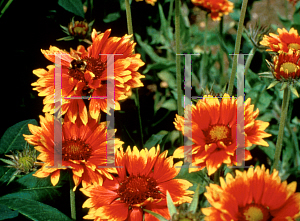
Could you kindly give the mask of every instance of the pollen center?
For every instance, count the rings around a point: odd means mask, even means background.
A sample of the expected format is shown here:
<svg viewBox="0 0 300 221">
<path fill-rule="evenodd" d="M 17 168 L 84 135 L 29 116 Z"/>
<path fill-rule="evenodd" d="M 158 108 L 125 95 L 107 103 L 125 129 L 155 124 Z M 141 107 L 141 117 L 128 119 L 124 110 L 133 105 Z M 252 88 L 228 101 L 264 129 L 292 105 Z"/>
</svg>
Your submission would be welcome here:
<svg viewBox="0 0 300 221">
<path fill-rule="evenodd" d="M 62 143 L 62 156 L 64 161 L 71 160 L 88 160 L 91 154 L 91 149 L 88 144 L 79 139 L 70 139 L 72 140 L 67 140 Z"/>
<path fill-rule="evenodd" d="M 80 81 L 85 81 L 85 79 L 84 74 L 86 70 L 90 71 L 94 76 L 93 80 L 95 80 L 101 78 L 106 78 L 106 73 L 103 72 L 107 69 L 107 62 L 102 61 L 100 56 L 98 59 L 91 57 L 85 57 L 85 58 L 77 60 L 74 59 L 71 63 L 69 69 L 69 75 L 74 78 Z"/>
<path fill-rule="evenodd" d="M 289 74 L 294 72 L 297 71 L 298 66 L 296 64 L 289 62 L 284 63 L 282 64 L 280 69 Z"/>
<path fill-rule="evenodd" d="M 261 205 L 251 204 L 242 209 L 242 211 L 240 214 L 243 218 L 240 220 L 247 221 L 268 221 L 272 219 L 272 218 L 269 212 L 269 209 L 268 209 Z"/>
<path fill-rule="evenodd" d="M 143 202 L 150 197 L 154 199 L 161 199 L 159 190 L 157 186 L 157 182 L 153 178 L 149 177 L 145 177 L 144 175 L 140 176 L 131 175 L 121 182 L 118 191 L 118 193 L 122 201 L 130 205 L 134 204 L 138 204 Z"/>
<path fill-rule="evenodd" d="M 300 50 L 300 45 L 296 43 L 290 43 L 288 46 L 288 48 L 297 49 L 295 50 Z"/>
<path fill-rule="evenodd" d="M 207 137 L 207 143 L 215 143 L 219 141 L 223 141 L 224 143 L 224 144 L 228 145 L 228 144 L 231 140 L 231 131 L 229 127 L 224 125 L 214 125 L 209 127 L 206 137 Z"/>
</svg>

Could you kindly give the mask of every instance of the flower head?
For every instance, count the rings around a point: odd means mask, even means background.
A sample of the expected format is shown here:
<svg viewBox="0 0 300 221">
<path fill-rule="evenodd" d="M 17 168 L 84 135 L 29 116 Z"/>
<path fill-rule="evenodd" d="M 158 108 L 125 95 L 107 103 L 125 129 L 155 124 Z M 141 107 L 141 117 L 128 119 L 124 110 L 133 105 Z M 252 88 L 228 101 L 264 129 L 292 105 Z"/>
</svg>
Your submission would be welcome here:
<svg viewBox="0 0 300 221">
<path fill-rule="evenodd" d="M 58 183 L 60 175 L 60 170 L 70 168 L 73 173 L 73 179 L 75 183 L 75 188 L 82 182 L 83 187 L 96 182 L 101 185 L 103 181 L 103 176 L 109 179 L 113 179 L 109 172 L 116 172 L 115 169 L 99 168 L 97 166 L 106 166 L 110 159 L 113 153 L 107 151 L 107 143 L 114 143 L 116 149 L 121 146 L 123 142 L 112 138 L 112 133 L 108 133 L 107 131 L 105 122 L 98 124 L 96 120 L 90 118 L 87 125 L 83 125 L 79 118 L 73 125 L 67 118 L 62 126 L 62 156 L 61 154 L 63 168 L 56 168 L 54 164 L 54 117 L 46 112 L 45 117 L 40 116 L 40 121 L 41 127 L 29 124 L 29 129 L 33 135 L 23 135 L 28 142 L 33 145 L 40 153 L 37 159 L 41 160 L 45 165 L 33 175 L 41 178 L 51 176 L 51 181 L 54 186 Z"/>
<path fill-rule="evenodd" d="M 86 35 L 88 31 L 89 27 L 87 22 L 83 21 L 74 21 L 74 20 L 70 22 L 68 26 L 68 30 L 70 34 L 70 35 L 74 36 L 78 36 L 82 38 L 84 38 Z"/>
<path fill-rule="evenodd" d="M 272 63 L 267 60 L 266 60 L 269 70 L 270 68 L 271 73 L 269 72 L 259 73 L 260 77 L 262 77 L 271 78 L 275 80 L 269 85 L 268 89 L 278 84 L 278 83 L 282 83 L 282 87 L 281 90 L 282 90 L 287 87 L 290 87 L 291 91 L 298 97 L 300 96 L 299 95 L 295 87 L 294 88 L 295 83 L 299 83 L 300 73 L 300 50 L 295 51 L 295 50 L 290 49 L 287 53 L 280 51 L 277 55 L 273 55 L 272 57 L 273 61 Z"/>
<path fill-rule="evenodd" d="M 280 34 L 278 35 L 269 32 L 269 36 L 265 35 L 264 34 L 263 40 L 259 43 L 262 45 L 271 48 L 266 50 L 275 52 L 282 51 L 288 53 L 289 49 L 296 50 L 300 50 L 300 37 L 298 34 L 297 30 L 293 28 L 290 29 L 289 32 L 284 28 L 282 29 L 278 28 L 277 31 Z"/>
<path fill-rule="evenodd" d="M 107 30 L 106 32 L 99 35 L 93 29 L 92 37 L 93 43 L 86 51 L 84 46 L 78 46 L 77 51 L 73 50 L 69 53 L 56 47 L 50 47 L 50 50 L 42 50 L 42 52 L 47 59 L 55 63 L 55 59 L 61 57 L 61 79 L 62 87 L 61 94 L 63 98 L 62 105 L 62 114 L 67 114 L 69 119 L 74 123 L 78 115 L 84 124 L 87 125 L 88 116 L 86 107 L 83 99 L 73 99 L 70 97 L 82 97 L 80 96 L 90 97 L 89 104 L 89 110 L 90 116 L 94 119 L 98 119 L 101 110 L 108 113 L 110 109 L 114 109 L 119 110 L 120 108 L 118 101 L 127 98 L 126 93 L 132 88 L 143 86 L 140 80 L 144 76 L 137 72 L 138 68 L 144 65 L 139 54 L 132 54 L 134 49 L 135 43 L 130 41 L 130 36 L 126 35 L 121 38 L 115 37 L 109 37 L 111 30 Z M 34 70 L 33 73 L 39 77 L 38 81 L 32 84 L 39 93 L 39 96 L 46 96 L 44 100 L 44 107 L 43 111 L 53 114 L 55 105 L 54 100 L 54 92 L 55 67 L 54 65 L 49 65 L 48 70 L 40 69 Z M 113 87 L 113 89 L 107 91 L 108 87 Z M 108 73 L 109 68 L 112 72 Z"/>
<path fill-rule="evenodd" d="M 223 163 L 230 165 L 237 163 L 237 150 L 245 150 L 245 160 L 250 160 L 252 157 L 249 151 L 243 148 L 256 144 L 266 146 L 268 146 L 268 143 L 262 139 L 271 135 L 263 131 L 268 127 L 269 123 L 258 120 L 255 120 L 259 114 L 259 110 L 253 111 L 255 105 L 250 105 L 251 99 L 247 99 L 243 107 L 238 108 L 237 101 L 233 96 L 232 98 L 227 94 L 225 94 L 220 103 L 217 97 L 209 96 L 204 95 L 203 100 L 199 100 L 196 105 L 186 109 L 187 118 L 176 115 L 175 122 L 174 122 L 176 129 L 182 131 L 184 135 L 191 139 L 194 143 L 191 148 L 192 150 L 193 166 L 198 166 L 202 168 L 190 168 L 190 172 L 200 170 L 206 167 L 209 175 L 213 174 L 221 165 Z M 245 143 L 239 143 L 236 138 L 237 130 L 241 131 L 238 124 L 237 126 L 237 114 L 244 119 L 244 125 Z M 174 152 L 174 157 L 179 158 L 184 157 L 184 146 L 177 148 Z"/>
<path fill-rule="evenodd" d="M 220 181 L 221 186 L 215 184 L 211 184 L 206 188 L 207 192 L 204 194 L 212 207 L 202 209 L 202 211 L 206 216 L 205 220 L 258 220 L 262 221 L 273 220 L 293 220 L 297 217 L 300 217 L 300 193 L 295 193 L 297 183 L 293 182 L 288 185 L 286 181 L 281 182 L 278 171 L 274 170 L 272 174 L 269 174 L 269 170 L 262 165 L 262 167 L 257 166 L 255 169 L 251 168 L 247 171 L 241 172 L 237 170 L 235 179 L 229 172 L 226 176 L 226 183 L 221 176 Z"/>
<path fill-rule="evenodd" d="M 169 191 L 173 201 L 177 205 L 186 202 L 191 202 L 192 198 L 187 195 L 194 193 L 187 190 L 192 184 L 185 180 L 179 179 L 173 179 L 179 172 L 180 168 L 176 168 L 176 166 L 181 166 L 183 162 L 179 162 L 173 165 L 173 157 L 167 157 L 167 150 L 160 154 L 159 147 L 154 147 L 149 150 L 143 148 L 140 152 L 135 146 L 132 152 L 129 146 L 124 154 L 122 147 L 116 154 L 116 163 L 118 176 L 112 180 L 105 180 L 102 186 L 96 185 L 92 185 L 86 188 L 79 189 L 90 198 L 82 206 L 90 208 L 88 215 L 83 218 L 88 219 L 93 219 L 98 220 L 107 219 L 113 221 L 136 220 L 142 220 L 145 214 L 145 221 L 152 220 L 158 220 L 153 216 L 143 211 L 143 208 L 159 214 L 168 219 L 170 218 L 167 206 L 166 197 L 166 191 Z"/>
<path fill-rule="evenodd" d="M 233 11 L 234 5 L 233 3 L 227 0 L 192 0 L 192 2 L 195 6 L 199 6 L 202 9 L 208 12 L 213 20 L 220 20 L 222 15 L 224 14 L 226 15 Z"/>
</svg>

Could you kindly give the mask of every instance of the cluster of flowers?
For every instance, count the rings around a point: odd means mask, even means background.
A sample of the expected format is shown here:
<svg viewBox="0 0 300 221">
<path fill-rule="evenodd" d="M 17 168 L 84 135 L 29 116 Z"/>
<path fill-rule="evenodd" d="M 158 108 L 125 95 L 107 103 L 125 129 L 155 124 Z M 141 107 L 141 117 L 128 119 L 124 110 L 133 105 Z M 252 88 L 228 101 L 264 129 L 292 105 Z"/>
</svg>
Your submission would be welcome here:
<svg viewBox="0 0 300 221">
<path fill-rule="evenodd" d="M 289 32 L 284 28 L 282 29 L 278 28 L 277 31 L 280 34 L 278 35 L 271 33 L 267 36 L 266 34 L 260 44 L 269 48 L 266 50 L 272 52 L 272 58 L 273 62 L 267 61 L 268 66 L 272 73 L 270 77 L 275 79 L 276 81 L 269 86 L 269 88 L 279 83 L 283 83 L 283 88 L 289 86 L 294 94 L 299 97 L 298 93 L 294 86 L 297 82 L 300 77 L 300 37 L 297 31 L 293 28 L 290 29 Z"/>
<path fill-rule="evenodd" d="M 168 190 L 175 205 L 191 202 L 193 192 L 187 189 L 193 185 L 184 179 L 175 179 L 183 162 L 173 163 L 173 158 L 184 158 L 187 149 L 191 152 L 193 165 L 188 172 L 198 171 L 207 168 L 208 175 L 215 173 L 222 164 L 237 165 L 237 153 L 240 149 L 245 152 L 245 161 L 253 158 L 246 148 L 254 144 L 268 146 L 264 138 L 272 136 L 264 131 L 270 123 L 257 120 L 259 110 L 255 110 L 250 98 L 245 103 L 241 113 L 238 108 L 239 100 L 226 94 L 220 99 L 207 94 L 194 105 L 186 108 L 185 117 L 175 115 L 175 128 L 180 131 L 192 141 L 193 145 L 188 147 L 182 146 L 175 150 L 173 156 L 167 157 L 168 151 L 161 153 L 159 146 L 149 149 L 127 148 L 125 152 L 122 146 L 123 142 L 114 137 L 115 130 L 107 131 L 107 122 L 99 122 L 100 109 L 108 114 L 111 109 L 120 110 L 118 101 L 127 98 L 127 94 L 131 89 L 143 86 L 141 80 L 144 76 L 137 71 L 144 63 L 138 54 L 133 54 L 135 43 L 129 40 L 132 36 L 110 37 L 110 29 L 99 35 L 94 29 L 92 35 L 92 45 L 86 49 L 81 45 L 75 50 L 71 49 L 69 53 L 56 47 L 41 51 L 47 59 L 54 63 L 60 58 L 61 67 L 50 65 L 46 69 L 37 69 L 32 72 L 40 78 L 33 85 L 40 95 L 44 97 L 44 107 L 45 117 L 40 116 L 40 126 L 28 125 L 32 135 L 24 135 L 26 140 L 40 152 L 38 159 L 45 164 L 33 175 L 42 178 L 50 176 L 54 186 L 58 183 L 61 170 L 69 170 L 72 174 L 75 185 L 74 192 L 81 183 L 83 188 L 79 189 L 88 197 L 83 206 L 91 209 L 83 219 L 106 220 L 146 220 L 159 220 L 142 209 L 146 209 L 161 215 L 167 219 L 171 218 L 167 208 L 166 195 Z M 205 195 L 211 207 L 201 209 L 207 220 L 293 220 L 300 216 L 300 193 L 296 193 L 296 183 L 281 182 L 276 170 L 271 174 L 263 165 L 243 172 L 236 171 L 235 179 L 229 172 L 226 176 L 226 182 L 221 176 L 220 185 L 210 184 Z M 262 43 L 278 53 L 274 60 L 274 77 L 279 80 L 283 78 L 291 82 L 291 78 L 299 77 L 299 59 L 300 39 L 294 28 L 289 31 L 279 29 L 279 37 L 273 34 L 263 39 Z M 54 138 L 55 76 L 59 71 L 62 83 L 61 94 L 63 98 L 89 96 L 91 100 L 77 99 L 62 99 L 61 111 L 64 116 L 62 127 L 62 164 L 57 169 L 54 164 L 55 146 Z M 240 114 L 244 115 L 244 133 L 245 145 L 238 145 L 236 138 L 238 129 L 236 116 Z M 113 99 L 93 99 L 93 97 L 107 97 L 107 87 L 110 80 L 114 80 L 114 91 L 111 91 Z M 109 79 L 107 71 L 110 64 L 114 70 L 113 79 Z M 116 53 L 113 63 L 109 62 L 107 55 Z M 233 5 L 229 5 L 220 13 L 226 13 Z M 114 150 L 109 150 L 108 145 L 112 145 Z M 114 162 L 114 167 L 107 166 Z"/>
</svg>

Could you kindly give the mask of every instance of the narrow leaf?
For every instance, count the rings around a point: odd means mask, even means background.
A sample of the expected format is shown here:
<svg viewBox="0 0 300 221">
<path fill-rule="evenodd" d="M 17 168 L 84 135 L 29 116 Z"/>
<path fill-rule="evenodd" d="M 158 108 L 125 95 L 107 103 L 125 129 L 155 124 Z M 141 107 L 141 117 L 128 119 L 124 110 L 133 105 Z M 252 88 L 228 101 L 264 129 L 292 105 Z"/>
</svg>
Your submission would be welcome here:
<svg viewBox="0 0 300 221">
<path fill-rule="evenodd" d="M 191 203 L 189 208 L 188 211 L 190 211 L 194 213 L 195 213 L 198 205 L 199 198 L 199 194 L 200 184 L 198 184 L 195 192 Z"/>
<path fill-rule="evenodd" d="M 173 202 L 168 190 L 167 191 L 167 204 L 169 212 L 171 217 L 173 217 L 173 215 L 177 213 L 177 211 L 176 207 Z"/>
<path fill-rule="evenodd" d="M 144 209 L 142 210 L 152 215 L 161 221 L 168 221 L 168 220 L 159 214 L 156 213 L 146 209 Z"/>
<path fill-rule="evenodd" d="M 281 82 L 277 81 L 273 81 L 268 87 L 267 89 L 269 89 L 275 86 L 279 83 Z"/>
<path fill-rule="evenodd" d="M 290 88 L 292 92 L 295 96 L 299 97 L 299 95 L 295 87 L 291 86 L 290 87 Z"/>
</svg>

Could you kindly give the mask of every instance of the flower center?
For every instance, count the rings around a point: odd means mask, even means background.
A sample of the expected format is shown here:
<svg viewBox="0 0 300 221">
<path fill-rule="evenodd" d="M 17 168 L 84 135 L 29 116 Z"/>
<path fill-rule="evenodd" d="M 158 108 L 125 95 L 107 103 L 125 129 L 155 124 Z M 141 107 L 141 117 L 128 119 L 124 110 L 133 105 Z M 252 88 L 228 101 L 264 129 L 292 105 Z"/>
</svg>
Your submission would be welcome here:
<svg viewBox="0 0 300 221">
<path fill-rule="evenodd" d="M 28 172 L 33 168 L 34 162 L 34 158 L 28 156 L 24 156 L 24 157 L 19 158 L 18 163 L 20 164 L 20 168 L 21 168 L 23 172 L 27 173 Z"/>
<path fill-rule="evenodd" d="M 287 72 L 289 74 L 294 72 L 297 71 L 298 67 L 296 64 L 289 62 L 285 62 L 287 63 L 283 63 L 281 66 L 280 71 L 284 71 L 285 73 Z"/>
<path fill-rule="evenodd" d="M 71 63 L 69 69 L 69 75 L 74 78 L 80 81 L 85 81 L 84 74 L 86 70 L 90 71 L 91 72 L 95 75 L 94 80 L 98 79 L 103 76 L 104 69 L 105 71 L 107 67 L 107 61 L 103 62 L 100 57 L 97 59 L 90 57 L 85 57 L 85 58 L 77 60 L 74 59 Z"/>
<path fill-rule="evenodd" d="M 206 135 L 207 143 L 215 143 L 219 141 L 223 141 L 225 145 L 228 145 L 231 141 L 231 131 L 229 127 L 224 125 L 213 125 L 212 127 L 211 125 L 206 133 L 204 132 L 205 137 Z"/>
<path fill-rule="evenodd" d="M 89 144 L 87 144 L 79 139 L 69 139 L 71 140 L 67 140 L 62 143 L 62 156 L 64 161 L 73 160 L 83 160 L 87 161 L 89 158 L 91 154 L 91 149 L 89 146 Z"/>
<path fill-rule="evenodd" d="M 247 221 L 268 221 L 272 220 L 272 217 L 269 212 L 269 209 L 261 205 L 254 204 L 250 204 L 245 207 L 241 209 L 240 210 L 239 216 L 242 217 L 238 220 Z"/>
<path fill-rule="evenodd" d="M 122 201 L 130 205 L 134 204 L 138 204 L 143 202 L 150 197 L 154 199 L 159 199 L 161 198 L 159 189 L 158 189 L 156 181 L 153 178 L 149 177 L 145 177 L 144 175 L 140 176 L 131 175 L 121 182 L 118 191 L 118 193 Z"/>
<path fill-rule="evenodd" d="M 288 46 L 288 48 L 297 49 L 295 50 L 300 50 L 300 45 L 296 43 L 290 43 Z"/>
</svg>

